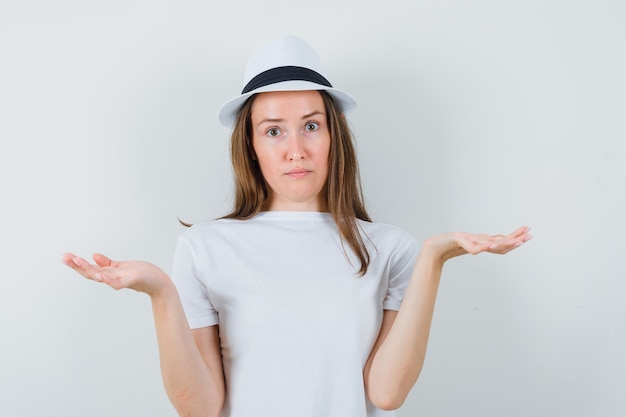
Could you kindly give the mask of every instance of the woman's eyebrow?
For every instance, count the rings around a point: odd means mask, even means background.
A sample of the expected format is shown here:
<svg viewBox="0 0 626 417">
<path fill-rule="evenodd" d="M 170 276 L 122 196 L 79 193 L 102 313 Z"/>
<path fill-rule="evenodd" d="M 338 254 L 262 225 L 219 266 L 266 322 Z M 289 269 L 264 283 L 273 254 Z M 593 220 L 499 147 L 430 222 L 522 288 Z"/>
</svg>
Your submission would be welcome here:
<svg viewBox="0 0 626 417">
<path fill-rule="evenodd" d="M 284 119 L 276 118 L 265 118 L 258 122 L 257 125 L 258 126 L 264 123 L 279 123 L 284 121 Z M 316 110 L 302 116 L 301 119 L 306 119 L 316 115 L 322 115 L 323 117 L 324 113 L 322 111 Z"/>
<path fill-rule="evenodd" d="M 322 115 L 323 117 L 324 113 L 322 112 L 317 110 L 302 116 L 302 119 L 306 119 L 316 115 Z"/>
<path fill-rule="evenodd" d="M 284 121 L 284 119 L 268 118 L 267 118 L 258 122 L 257 125 L 258 126 L 264 123 L 279 123 L 283 121 Z"/>
</svg>

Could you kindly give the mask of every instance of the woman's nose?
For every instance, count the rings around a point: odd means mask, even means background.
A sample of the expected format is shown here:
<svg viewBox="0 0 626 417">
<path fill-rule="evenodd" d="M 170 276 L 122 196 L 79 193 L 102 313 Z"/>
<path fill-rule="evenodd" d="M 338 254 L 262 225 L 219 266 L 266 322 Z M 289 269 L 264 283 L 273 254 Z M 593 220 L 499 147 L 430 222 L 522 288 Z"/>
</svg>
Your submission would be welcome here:
<svg viewBox="0 0 626 417">
<path fill-rule="evenodd" d="M 303 143 L 303 139 L 297 135 L 297 136 L 289 139 L 288 157 L 290 161 L 301 160 L 305 158 L 306 153 L 304 149 Z"/>
</svg>

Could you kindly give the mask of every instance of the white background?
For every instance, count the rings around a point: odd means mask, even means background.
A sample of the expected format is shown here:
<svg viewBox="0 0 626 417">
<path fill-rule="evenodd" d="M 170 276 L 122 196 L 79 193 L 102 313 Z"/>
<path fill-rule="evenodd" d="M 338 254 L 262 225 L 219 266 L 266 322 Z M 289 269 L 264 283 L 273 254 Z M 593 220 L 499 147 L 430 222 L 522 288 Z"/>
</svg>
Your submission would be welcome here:
<svg viewBox="0 0 626 417">
<path fill-rule="evenodd" d="M 321 55 L 332 83 L 358 97 L 361 107 L 349 118 L 357 137 L 364 189 L 375 220 L 401 225 L 421 241 L 433 233 L 457 230 L 500 234 L 525 223 L 533 227 L 534 240 L 506 257 L 483 255 L 452 260 L 444 272 L 424 371 L 398 416 L 623 416 L 626 411 L 626 275 L 624 271 L 626 188 L 626 5 L 619 0 L 467 1 L 245 1 L 0 1 L 0 236 L 0 416 L 87 416 L 175 416 L 161 385 L 155 337 L 148 297 L 131 291 L 117 292 L 79 277 L 59 262 L 64 251 L 88 255 L 97 250 L 116 258 L 149 260 L 169 271 L 176 237 L 182 230 L 176 217 L 191 222 L 217 217 L 229 210 L 231 186 L 227 146 L 229 132 L 215 119 L 219 105 L 239 92 L 246 59 L 252 50 L 273 35 L 289 33 L 306 38 Z"/>
</svg>

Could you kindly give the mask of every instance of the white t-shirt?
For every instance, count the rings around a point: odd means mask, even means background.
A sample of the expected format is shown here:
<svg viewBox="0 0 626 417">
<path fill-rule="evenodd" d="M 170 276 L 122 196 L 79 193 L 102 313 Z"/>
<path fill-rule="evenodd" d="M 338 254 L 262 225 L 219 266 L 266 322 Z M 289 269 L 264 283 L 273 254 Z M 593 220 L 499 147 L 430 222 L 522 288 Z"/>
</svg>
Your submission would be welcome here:
<svg viewBox="0 0 626 417">
<path fill-rule="evenodd" d="M 416 259 L 418 249 L 416 241 L 404 231 L 394 226 L 359 221 L 371 260 L 366 276 L 358 276 L 360 263 L 347 244 L 342 245 L 337 227 L 330 214 L 315 212 L 263 212 L 248 220 L 221 219 L 196 224 L 179 237 L 172 273 L 191 329 L 219 324 L 220 340 L 227 390 L 222 417 L 374 417 L 395 415 L 375 408 L 368 400 L 364 390 L 363 369 L 378 334 L 384 309 L 398 310 Z"/>
</svg>

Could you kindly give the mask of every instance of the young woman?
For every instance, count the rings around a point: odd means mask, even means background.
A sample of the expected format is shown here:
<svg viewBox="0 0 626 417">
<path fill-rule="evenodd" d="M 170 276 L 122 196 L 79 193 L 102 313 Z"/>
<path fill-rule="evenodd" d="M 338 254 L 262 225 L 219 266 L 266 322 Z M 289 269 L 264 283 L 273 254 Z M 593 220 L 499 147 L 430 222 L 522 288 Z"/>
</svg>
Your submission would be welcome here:
<svg viewBox="0 0 626 417">
<path fill-rule="evenodd" d="M 196 224 L 180 235 L 171 277 L 154 265 L 143 262 L 114 261 L 101 254 L 94 255 L 94 264 L 70 253 L 63 256 L 63 262 L 84 276 L 118 289 L 130 288 L 150 295 L 157 332 L 163 379 L 168 396 L 181 416 L 218 416 L 229 417 L 272 416 L 368 417 L 388 415 L 402 404 L 417 379 L 422 368 L 441 271 L 446 260 L 467 253 L 507 253 L 530 239 L 527 227 L 522 227 L 505 237 L 452 232 L 431 237 L 419 247 L 413 238 L 397 227 L 371 222 L 363 203 L 354 146 L 344 115 L 357 105 L 351 95 L 336 89 L 323 77 L 318 57 L 306 42 L 294 37 L 281 37 L 261 47 L 248 62 L 243 92 L 221 108 L 219 118 L 225 125 L 232 126 L 231 153 L 236 186 L 233 212 L 223 218 Z"/>
</svg>

